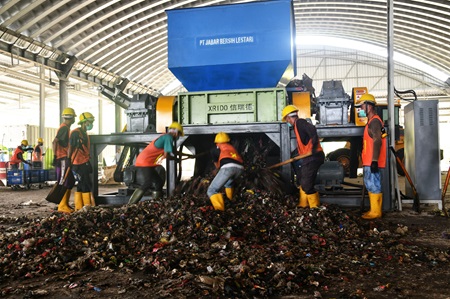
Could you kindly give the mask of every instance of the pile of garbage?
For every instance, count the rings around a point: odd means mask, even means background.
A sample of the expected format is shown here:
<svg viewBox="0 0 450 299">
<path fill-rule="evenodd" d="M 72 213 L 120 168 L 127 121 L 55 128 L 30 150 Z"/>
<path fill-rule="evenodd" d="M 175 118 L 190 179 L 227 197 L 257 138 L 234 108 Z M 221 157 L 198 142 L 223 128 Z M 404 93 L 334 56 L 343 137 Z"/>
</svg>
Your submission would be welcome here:
<svg viewBox="0 0 450 299">
<path fill-rule="evenodd" d="M 394 231 L 370 227 L 368 222 L 360 223 L 358 217 L 353 217 L 337 206 L 325 205 L 317 209 L 305 209 L 297 207 L 298 197 L 286 195 L 280 197 L 265 189 L 241 189 L 233 202 L 228 201 L 224 212 L 213 210 L 208 198 L 203 194 L 196 195 L 184 193 L 157 201 L 151 200 L 119 207 L 85 207 L 78 212 L 69 215 L 56 213 L 47 218 L 27 219 L 16 219 L 17 225 L 2 223 L 0 238 L 0 282 L 72 271 L 95 271 L 99 270 L 141 272 L 145 274 L 149 283 L 156 287 L 163 283 L 187 297 L 202 295 L 248 298 L 298 294 L 307 289 L 322 289 L 337 280 L 348 279 L 377 267 L 384 267 L 388 264 L 431 262 L 436 263 L 448 261 L 448 252 L 427 251 L 402 241 L 402 237 L 407 231 L 407 227 L 397 227 Z"/>
</svg>

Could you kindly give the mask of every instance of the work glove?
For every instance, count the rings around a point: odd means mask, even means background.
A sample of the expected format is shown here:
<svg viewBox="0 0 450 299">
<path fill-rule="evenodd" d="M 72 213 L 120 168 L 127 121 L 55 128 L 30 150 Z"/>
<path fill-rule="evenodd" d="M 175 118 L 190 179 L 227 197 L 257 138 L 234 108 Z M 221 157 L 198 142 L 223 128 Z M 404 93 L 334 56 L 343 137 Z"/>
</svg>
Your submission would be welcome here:
<svg viewBox="0 0 450 299">
<path fill-rule="evenodd" d="M 376 161 L 372 161 L 370 168 L 371 169 L 371 173 L 378 173 L 379 171 L 378 166 L 378 162 Z"/>
<path fill-rule="evenodd" d="M 56 167 L 57 163 L 57 157 L 55 154 L 53 158 L 52 166 Z"/>
</svg>

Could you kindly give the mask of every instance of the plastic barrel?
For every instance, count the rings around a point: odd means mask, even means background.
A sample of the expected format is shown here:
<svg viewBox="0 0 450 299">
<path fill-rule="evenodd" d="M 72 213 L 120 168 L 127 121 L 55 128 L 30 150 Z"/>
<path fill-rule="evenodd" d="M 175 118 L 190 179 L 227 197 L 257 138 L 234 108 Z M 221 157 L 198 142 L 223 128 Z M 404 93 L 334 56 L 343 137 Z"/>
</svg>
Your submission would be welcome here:
<svg viewBox="0 0 450 299">
<path fill-rule="evenodd" d="M 9 162 L 0 162 L 0 178 L 1 180 L 5 180 L 7 176 L 7 165 L 8 167 L 7 163 Z"/>
</svg>

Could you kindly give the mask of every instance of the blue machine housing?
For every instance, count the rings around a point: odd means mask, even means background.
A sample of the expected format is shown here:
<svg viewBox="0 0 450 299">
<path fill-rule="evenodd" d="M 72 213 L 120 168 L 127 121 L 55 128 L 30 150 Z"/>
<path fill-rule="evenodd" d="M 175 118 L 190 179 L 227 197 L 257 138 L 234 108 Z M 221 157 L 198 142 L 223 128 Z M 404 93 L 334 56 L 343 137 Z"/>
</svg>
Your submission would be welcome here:
<svg viewBox="0 0 450 299">
<path fill-rule="evenodd" d="M 239 89 L 266 88 L 276 87 L 280 81 L 285 84 L 295 76 L 296 64 L 295 33 L 295 25 L 291 0 L 270 1 L 172 10 L 167 11 L 168 19 L 168 67 L 188 91 L 226 90 Z"/>
</svg>

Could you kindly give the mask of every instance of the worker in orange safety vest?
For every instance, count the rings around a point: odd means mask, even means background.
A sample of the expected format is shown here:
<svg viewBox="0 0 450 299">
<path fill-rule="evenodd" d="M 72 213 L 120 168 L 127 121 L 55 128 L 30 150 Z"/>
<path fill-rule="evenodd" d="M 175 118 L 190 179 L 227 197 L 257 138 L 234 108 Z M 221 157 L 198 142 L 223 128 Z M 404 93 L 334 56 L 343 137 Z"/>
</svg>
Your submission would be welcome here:
<svg viewBox="0 0 450 299">
<path fill-rule="evenodd" d="M 165 181 L 165 176 L 164 178 L 160 176 L 162 166 L 160 164 L 163 159 L 170 159 L 177 160 L 174 154 L 174 143 L 180 136 L 184 136 L 184 131 L 182 126 L 177 122 L 173 122 L 168 128 L 168 132 L 160 136 L 151 142 L 137 157 L 135 162 L 136 174 L 136 183 L 140 187 L 136 188 L 129 200 L 128 204 L 134 204 L 139 202 L 147 191 L 154 187 L 154 190 L 152 195 L 153 199 L 158 199 L 162 197 L 162 191 Z"/>
<path fill-rule="evenodd" d="M 71 191 L 75 183 L 75 179 L 69 166 L 72 163 L 68 157 L 69 144 L 70 128 L 75 121 L 76 114 L 73 108 L 68 107 L 63 110 L 61 116 L 63 120 L 52 143 L 52 147 L 54 155 L 53 160 L 53 165 L 56 171 L 56 179 L 58 184 L 62 184 L 63 177 L 67 177 L 66 178 L 63 184 L 66 188 L 66 191 L 61 201 L 58 206 L 58 212 L 69 213 L 73 212 L 73 210 L 69 205 L 69 200 L 71 195 Z M 70 172 L 65 176 L 67 171 Z"/>
<path fill-rule="evenodd" d="M 29 145 L 27 140 L 22 140 L 20 145 L 15 149 L 9 163 L 11 167 L 11 169 L 19 169 L 20 165 L 20 163 L 31 165 L 31 163 L 27 161 L 23 158 L 23 155 L 28 146 Z"/>
<path fill-rule="evenodd" d="M 369 194 L 370 206 L 370 210 L 362 215 L 362 218 L 369 219 L 380 218 L 382 215 L 382 172 L 379 170 L 386 168 L 386 138 L 383 138 L 382 132 L 384 127 L 383 122 L 376 112 L 376 101 L 373 95 L 369 94 L 363 94 L 355 104 L 355 107 L 360 107 L 359 117 L 367 116 L 368 120 L 364 130 L 363 140 L 362 159 L 364 178 L 364 183 Z"/>
<path fill-rule="evenodd" d="M 45 155 L 45 153 L 43 145 L 44 142 L 42 138 L 38 138 L 37 143 L 34 149 L 32 156 L 32 163 L 34 168 L 42 168 L 43 164 L 43 158 Z"/>
<path fill-rule="evenodd" d="M 91 192 L 92 188 L 91 183 L 92 182 L 91 177 L 93 170 L 90 160 L 90 138 L 87 132 L 92 130 L 95 117 L 89 112 L 85 112 L 80 114 L 78 123 L 79 127 L 71 131 L 70 135 L 68 156 L 72 162 L 72 169 L 76 180 L 78 181 L 77 188 L 74 199 L 75 205 L 75 211 L 79 210 L 85 206 L 90 206 L 95 205 Z"/>
<path fill-rule="evenodd" d="M 299 207 L 305 208 L 309 206 L 309 208 L 317 208 L 320 204 L 320 199 L 318 191 L 314 187 L 318 171 L 320 167 L 324 162 L 325 156 L 318 137 L 317 131 L 314 125 L 310 123 L 305 119 L 297 117 L 299 109 L 293 105 L 287 105 L 282 111 L 282 121 L 286 121 L 290 127 L 292 127 L 296 136 L 297 144 L 298 154 L 305 157 L 299 160 L 299 174 L 300 178 Z"/>
<path fill-rule="evenodd" d="M 233 200 L 234 186 L 235 181 L 242 173 L 244 169 L 243 164 L 243 160 L 241 156 L 230 142 L 230 138 L 228 134 L 224 132 L 219 132 L 215 138 L 216 147 L 211 152 L 216 168 L 219 169 L 216 175 L 212 181 L 207 191 L 207 194 L 215 210 L 225 210 L 225 205 L 222 193 L 220 193 L 220 188 L 225 187 L 225 194 L 229 200 Z"/>
</svg>

